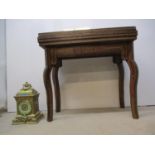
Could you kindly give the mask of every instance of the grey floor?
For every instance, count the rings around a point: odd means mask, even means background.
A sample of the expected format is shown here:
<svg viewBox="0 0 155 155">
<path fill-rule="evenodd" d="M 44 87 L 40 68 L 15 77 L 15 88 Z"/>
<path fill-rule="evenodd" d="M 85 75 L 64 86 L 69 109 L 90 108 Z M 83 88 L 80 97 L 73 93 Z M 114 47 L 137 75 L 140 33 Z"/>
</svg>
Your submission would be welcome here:
<svg viewBox="0 0 155 155">
<path fill-rule="evenodd" d="M 44 113 L 45 117 L 38 124 L 34 124 L 12 125 L 11 122 L 14 117 L 15 117 L 15 113 L 2 113 L 0 117 L 0 135 L 94 135 L 113 134 L 111 135 L 118 134 L 155 134 L 155 106 L 151 106 L 149 107 L 139 107 L 139 111 L 140 117 L 139 119 L 132 119 L 131 114 L 130 108 L 121 109 L 117 108 L 94 109 L 80 110 L 64 110 L 60 113 L 55 113 L 54 116 L 54 121 L 52 122 L 47 122 L 46 119 L 46 113 Z"/>
</svg>

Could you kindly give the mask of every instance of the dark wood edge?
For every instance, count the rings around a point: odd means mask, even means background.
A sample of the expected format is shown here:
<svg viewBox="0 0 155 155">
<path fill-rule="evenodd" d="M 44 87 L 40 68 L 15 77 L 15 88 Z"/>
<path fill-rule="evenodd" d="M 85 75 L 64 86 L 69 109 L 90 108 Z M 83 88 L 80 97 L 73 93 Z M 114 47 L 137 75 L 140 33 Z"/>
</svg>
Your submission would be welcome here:
<svg viewBox="0 0 155 155">
<path fill-rule="evenodd" d="M 44 33 L 39 33 L 38 36 L 38 41 L 40 45 L 40 46 L 57 45 L 71 44 L 84 43 L 97 42 L 118 41 L 122 41 L 120 40 L 127 41 L 131 41 L 135 40 L 137 36 L 137 32 L 136 27 L 119 27 L 117 28 L 112 28 L 94 29 L 87 30 L 69 31 L 54 32 Z"/>
</svg>

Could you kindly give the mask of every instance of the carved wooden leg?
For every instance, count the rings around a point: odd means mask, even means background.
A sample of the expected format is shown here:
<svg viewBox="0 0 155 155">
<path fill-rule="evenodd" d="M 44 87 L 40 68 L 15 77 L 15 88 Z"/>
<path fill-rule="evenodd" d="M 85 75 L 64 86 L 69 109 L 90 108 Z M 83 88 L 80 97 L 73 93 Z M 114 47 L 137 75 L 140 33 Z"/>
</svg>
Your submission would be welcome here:
<svg viewBox="0 0 155 155">
<path fill-rule="evenodd" d="M 127 59 L 128 66 L 129 64 L 130 72 L 130 99 L 132 114 L 133 118 L 137 118 L 139 117 L 138 113 L 137 104 L 137 87 L 138 73 L 138 69 L 136 64 L 134 60 L 133 59 L 129 59 L 128 61 Z"/>
<path fill-rule="evenodd" d="M 46 91 L 47 99 L 47 121 L 52 121 L 53 119 L 53 95 L 51 83 L 50 75 L 52 68 L 53 67 L 46 67 L 44 71 L 44 83 Z"/>
<path fill-rule="evenodd" d="M 61 107 L 60 94 L 60 90 L 58 78 L 58 72 L 59 66 L 55 66 L 57 67 L 53 67 L 52 75 L 53 79 L 54 88 L 55 92 L 56 108 L 56 112 L 60 112 L 61 111 Z"/>
<path fill-rule="evenodd" d="M 122 59 L 118 56 L 114 56 L 116 57 L 113 57 L 113 62 L 117 64 L 119 72 L 119 96 L 120 108 L 124 108 L 125 107 L 124 102 L 124 68 L 122 63 Z"/>
<path fill-rule="evenodd" d="M 119 72 L 119 94 L 120 108 L 124 108 L 125 107 L 124 102 L 124 70 L 122 62 L 121 63 L 117 63 L 118 68 Z"/>
</svg>

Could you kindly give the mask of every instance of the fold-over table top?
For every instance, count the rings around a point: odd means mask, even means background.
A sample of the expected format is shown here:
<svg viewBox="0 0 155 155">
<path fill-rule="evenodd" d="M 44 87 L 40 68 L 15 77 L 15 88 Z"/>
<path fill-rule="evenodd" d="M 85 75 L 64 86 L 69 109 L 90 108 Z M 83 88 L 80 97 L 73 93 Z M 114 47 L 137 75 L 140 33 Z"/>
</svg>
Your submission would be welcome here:
<svg viewBox="0 0 155 155">
<path fill-rule="evenodd" d="M 117 42 L 132 41 L 136 39 L 137 37 L 137 32 L 136 27 L 132 27 L 134 26 L 130 27 L 123 27 L 105 28 L 96 29 L 80 30 L 67 31 L 53 32 L 39 33 L 38 36 L 38 41 L 40 45 L 40 46 L 44 47 L 49 46 L 56 46 L 71 45 L 75 44 L 75 45 L 79 44 L 98 43 Z"/>
</svg>

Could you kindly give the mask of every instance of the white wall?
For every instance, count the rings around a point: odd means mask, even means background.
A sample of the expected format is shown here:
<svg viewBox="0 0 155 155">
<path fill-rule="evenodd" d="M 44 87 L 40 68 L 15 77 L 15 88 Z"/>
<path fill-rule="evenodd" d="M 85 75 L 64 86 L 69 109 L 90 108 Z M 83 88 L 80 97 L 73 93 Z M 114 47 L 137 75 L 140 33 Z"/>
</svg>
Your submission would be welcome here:
<svg viewBox="0 0 155 155">
<path fill-rule="evenodd" d="M 37 36 L 39 32 L 57 31 L 65 29 L 82 27 L 99 28 L 121 26 L 136 26 L 139 33 L 137 41 L 135 41 L 135 58 L 139 68 L 138 97 L 138 105 L 155 105 L 154 99 L 155 81 L 155 74 L 153 71 L 155 64 L 154 58 L 155 44 L 155 20 L 7 20 L 6 26 L 7 48 L 7 79 L 8 101 L 8 111 L 16 111 L 15 101 L 13 97 L 25 81 L 30 82 L 36 90 L 40 91 L 40 96 L 39 98 L 41 111 L 46 109 L 46 98 L 42 75 L 44 67 L 44 51 L 39 46 L 37 42 Z M 118 98 L 118 71 L 116 65 L 112 64 L 111 58 L 92 58 L 94 59 L 72 60 L 67 60 L 63 61 L 63 66 L 60 70 L 59 75 L 62 99 L 62 104 L 63 108 L 79 108 L 102 107 L 116 107 L 119 105 Z M 124 64 L 126 73 L 125 78 L 125 104 L 129 106 L 129 70 L 126 64 Z"/>
<path fill-rule="evenodd" d="M 5 20 L 0 19 L 0 108 L 5 108 L 6 106 L 6 49 L 5 44 L 6 40 L 5 25 Z"/>
</svg>

